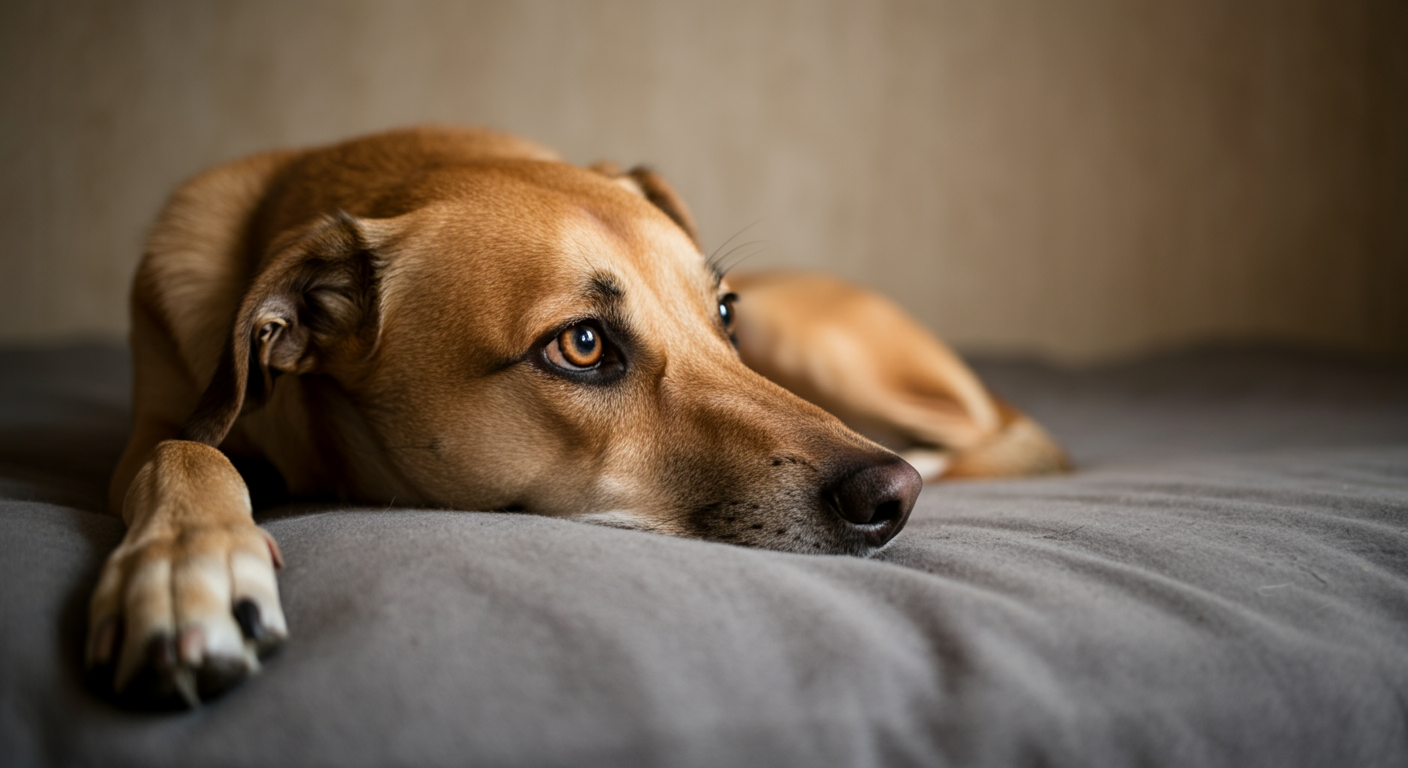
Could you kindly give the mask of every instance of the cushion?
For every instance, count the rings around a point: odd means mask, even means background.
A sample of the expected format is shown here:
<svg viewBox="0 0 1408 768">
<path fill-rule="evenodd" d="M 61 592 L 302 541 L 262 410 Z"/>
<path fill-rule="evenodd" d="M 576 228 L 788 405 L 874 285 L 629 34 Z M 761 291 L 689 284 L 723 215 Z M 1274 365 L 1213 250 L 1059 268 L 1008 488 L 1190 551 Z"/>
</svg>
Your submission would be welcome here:
<svg viewBox="0 0 1408 768">
<path fill-rule="evenodd" d="M 871 559 L 766 552 L 519 514 L 290 505 L 263 514 L 287 559 L 280 584 L 292 635 L 286 647 L 240 688 L 192 712 L 159 714 L 123 711 L 85 689 L 80 661 L 87 598 L 101 561 L 122 536 L 122 522 L 101 514 L 107 476 L 126 438 L 129 368 L 121 348 L 90 345 L 0 351 L 0 763 L 7 765 L 712 765 L 1376 765 L 1408 763 L 1408 372 L 1343 359 L 1276 349 L 1203 350 L 1080 370 L 1016 360 L 977 360 L 976 367 L 997 391 L 1028 410 L 1070 448 L 1080 470 L 1057 478 L 929 485 L 900 537 Z"/>
</svg>

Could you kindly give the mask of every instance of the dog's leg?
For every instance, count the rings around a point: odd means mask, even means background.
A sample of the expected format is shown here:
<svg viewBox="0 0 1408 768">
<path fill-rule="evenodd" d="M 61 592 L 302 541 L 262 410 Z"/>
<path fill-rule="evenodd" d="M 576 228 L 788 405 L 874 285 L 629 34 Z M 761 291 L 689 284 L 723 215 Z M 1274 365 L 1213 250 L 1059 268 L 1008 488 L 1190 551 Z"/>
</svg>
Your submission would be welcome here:
<svg viewBox="0 0 1408 768">
<path fill-rule="evenodd" d="M 956 354 L 891 302 L 871 292 L 828 277 L 800 273 L 774 272 L 729 276 L 728 283 L 740 295 L 736 335 L 743 362 L 783 386 L 838 416 L 849 426 L 902 453 L 927 479 L 1027 475 L 1063 471 L 1069 466 L 1063 452 L 1038 424 L 1011 406 L 994 398 Z"/>
<path fill-rule="evenodd" d="M 136 380 L 133 435 L 113 478 L 110 507 L 127 522 L 126 536 L 104 565 L 91 604 L 86 661 L 100 683 L 137 702 L 160 703 L 180 698 L 193 705 L 258 669 L 258 657 L 276 647 L 288 633 L 273 572 L 282 562 L 276 543 L 253 521 L 248 492 L 241 477 L 221 450 L 196 442 L 176 439 L 178 414 L 188 412 L 195 397 L 171 345 L 140 311 L 135 314 L 133 339 Z"/>
<path fill-rule="evenodd" d="M 115 664 L 113 689 L 141 700 L 163 700 L 178 695 L 192 705 L 258 670 L 258 656 L 273 649 L 288 634 L 273 574 L 281 559 L 275 541 L 254 523 L 245 483 L 223 453 L 204 444 L 182 440 L 166 440 L 156 444 L 128 490 L 122 510 L 128 529 L 122 543 L 108 558 L 91 602 L 88 664 L 100 670 Z"/>
</svg>

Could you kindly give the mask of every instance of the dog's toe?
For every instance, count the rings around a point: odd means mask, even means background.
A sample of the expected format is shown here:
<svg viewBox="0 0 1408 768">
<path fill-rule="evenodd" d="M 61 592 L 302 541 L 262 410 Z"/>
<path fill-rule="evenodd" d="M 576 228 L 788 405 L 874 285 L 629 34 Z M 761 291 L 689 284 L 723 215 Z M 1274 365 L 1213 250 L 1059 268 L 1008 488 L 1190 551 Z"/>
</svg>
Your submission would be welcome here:
<svg viewBox="0 0 1408 768">
<path fill-rule="evenodd" d="M 252 644 L 256 653 L 261 656 L 269 654 L 282 644 L 288 634 L 286 621 L 279 598 L 274 568 L 281 562 L 276 549 L 271 549 L 272 560 L 247 551 L 235 553 L 230 559 L 233 599 L 232 614 L 246 642 Z"/>
<path fill-rule="evenodd" d="M 257 663 L 248 657 L 234 657 L 208 656 L 194 672 L 194 680 L 198 697 L 203 700 L 211 699 L 236 685 L 257 669 Z"/>
</svg>

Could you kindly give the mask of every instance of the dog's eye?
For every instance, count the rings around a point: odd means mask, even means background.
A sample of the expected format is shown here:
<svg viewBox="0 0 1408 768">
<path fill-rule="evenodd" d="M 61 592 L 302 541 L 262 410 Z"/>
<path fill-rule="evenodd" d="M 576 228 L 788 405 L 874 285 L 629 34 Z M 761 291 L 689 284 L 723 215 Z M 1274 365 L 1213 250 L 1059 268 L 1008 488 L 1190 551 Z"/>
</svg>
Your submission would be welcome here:
<svg viewBox="0 0 1408 768">
<path fill-rule="evenodd" d="M 546 348 L 547 358 L 555 365 L 568 370 L 581 370 L 590 368 L 598 364 L 603 357 L 604 347 L 600 333 L 593 325 L 582 323 L 563 330 Z"/>
<path fill-rule="evenodd" d="M 737 299 L 737 295 L 733 293 L 728 293 L 719 299 L 718 310 L 721 320 L 726 330 L 731 330 L 734 322 L 736 312 L 734 306 Z"/>
</svg>

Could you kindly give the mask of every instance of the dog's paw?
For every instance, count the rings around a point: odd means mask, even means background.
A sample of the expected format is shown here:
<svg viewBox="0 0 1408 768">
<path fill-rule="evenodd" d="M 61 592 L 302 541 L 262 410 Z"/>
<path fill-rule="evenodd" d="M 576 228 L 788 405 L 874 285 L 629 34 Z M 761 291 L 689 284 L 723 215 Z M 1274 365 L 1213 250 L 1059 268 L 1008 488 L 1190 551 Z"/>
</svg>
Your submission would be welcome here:
<svg viewBox="0 0 1408 768">
<path fill-rule="evenodd" d="M 287 636 L 287 626 L 279 600 L 274 570 L 282 565 L 279 549 L 270 535 L 248 519 L 214 524 L 167 526 L 154 530 L 132 532 L 107 560 L 92 599 L 86 657 L 93 683 L 101 689 L 110 688 L 122 702 L 137 706 L 193 706 L 227 689 L 259 669 L 259 659 L 276 649 Z"/>
</svg>

